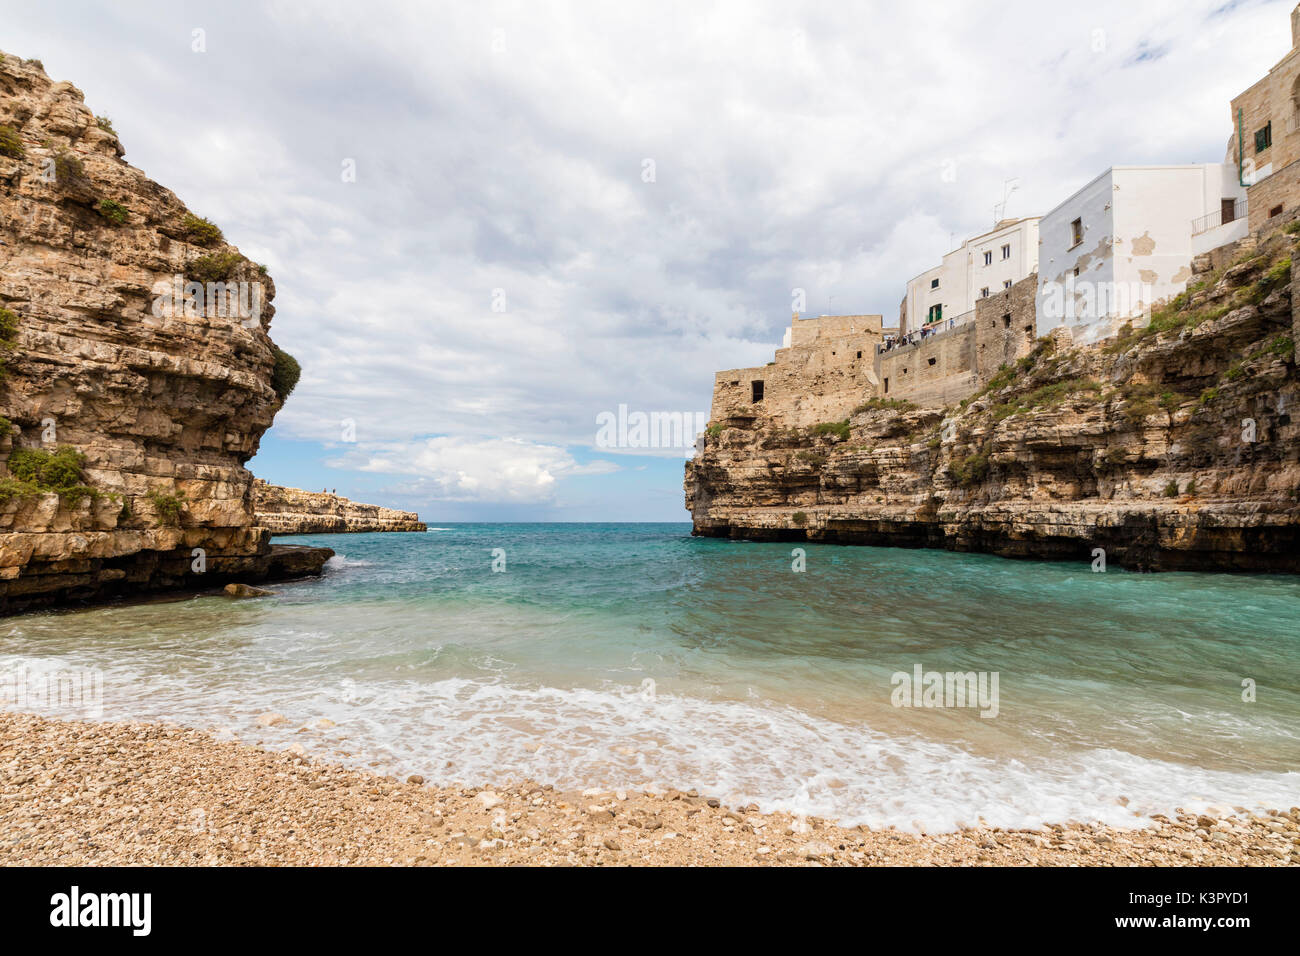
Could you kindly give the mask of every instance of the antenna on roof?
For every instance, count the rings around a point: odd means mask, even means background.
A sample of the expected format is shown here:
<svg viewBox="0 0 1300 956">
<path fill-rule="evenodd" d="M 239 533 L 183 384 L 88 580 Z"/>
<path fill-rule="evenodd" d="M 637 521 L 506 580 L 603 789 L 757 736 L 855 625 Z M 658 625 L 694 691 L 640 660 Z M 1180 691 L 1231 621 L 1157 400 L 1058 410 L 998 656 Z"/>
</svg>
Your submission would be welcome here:
<svg viewBox="0 0 1300 956">
<path fill-rule="evenodd" d="M 994 206 L 994 227 L 1004 219 L 1006 210 L 1011 194 L 1018 189 L 1018 178 L 1012 178 L 1004 181 L 1004 191 L 1001 203 Z"/>
</svg>

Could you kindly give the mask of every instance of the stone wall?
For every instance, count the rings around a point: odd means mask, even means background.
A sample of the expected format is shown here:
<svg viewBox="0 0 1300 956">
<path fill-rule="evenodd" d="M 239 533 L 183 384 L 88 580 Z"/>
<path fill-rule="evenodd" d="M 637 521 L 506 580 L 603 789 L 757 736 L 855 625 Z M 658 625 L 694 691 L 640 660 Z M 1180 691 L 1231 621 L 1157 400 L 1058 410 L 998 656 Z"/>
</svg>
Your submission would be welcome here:
<svg viewBox="0 0 1300 956">
<path fill-rule="evenodd" d="M 1274 171 L 1271 175 L 1247 189 L 1248 205 L 1248 227 L 1252 233 L 1263 231 L 1281 223 L 1285 215 L 1295 212 L 1300 206 L 1300 159 L 1279 170 Z"/>
<path fill-rule="evenodd" d="M 878 373 L 881 397 L 906 400 L 925 407 L 941 407 L 958 401 L 975 391 L 976 376 L 975 323 L 967 322 L 952 329 L 926 338 L 914 345 L 896 347 L 878 355 Z"/>
<path fill-rule="evenodd" d="M 880 315 L 868 316 L 831 316 L 793 320 L 790 347 L 776 350 L 775 361 L 765 366 L 724 371 L 716 374 L 710 418 L 715 423 L 736 419 L 763 417 L 788 427 L 802 427 L 845 419 L 854 407 L 877 394 L 877 380 L 872 366 L 875 350 L 882 340 Z M 761 387 L 762 397 L 757 397 L 756 387 Z"/>
<path fill-rule="evenodd" d="M 1300 201 L 1300 169 L 1295 167 L 1300 158 L 1300 124 L 1291 122 L 1300 104 L 1300 50 L 1294 28 L 1296 13 L 1292 12 L 1292 48 L 1264 77 L 1231 101 L 1230 114 L 1232 137 L 1228 151 L 1230 160 L 1243 165 L 1247 176 L 1263 177 L 1247 190 L 1250 231 L 1256 232 L 1268 224 L 1272 210 L 1279 206 L 1290 212 Z M 1255 133 L 1267 126 L 1271 126 L 1271 144 L 1263 150 L 1256 149 Z"/>
<path fill-rule="evenodd" d="M 313 492 L 271 485 L 256 478 L 253 486 L 254 508 L 258 524 L 279 535 L 357 532 L 422 532 L 428 530 L 415 513 L 355 502 L 345 497 L 323 492 Z"/>
<path fill-rule="evenodd" d="M 1032 350 L 1036 336 L 1036 306 L 1037 274 L 1016 282 L 1011 288 L 977 301 L 974 321 L 976 381 L 979 386 L 986 384 L 1003 364 L 1013 364 Z"/>
</svg>

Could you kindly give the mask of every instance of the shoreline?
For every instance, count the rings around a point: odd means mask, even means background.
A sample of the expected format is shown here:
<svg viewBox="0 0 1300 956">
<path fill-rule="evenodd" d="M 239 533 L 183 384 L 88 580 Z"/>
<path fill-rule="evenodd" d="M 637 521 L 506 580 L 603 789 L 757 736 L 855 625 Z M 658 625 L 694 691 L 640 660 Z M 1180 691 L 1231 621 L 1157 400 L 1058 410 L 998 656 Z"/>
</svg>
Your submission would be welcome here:
<svg viewBox="0 0 1300 956">
<path fill-rule="evenodd" d="M 732 806 L 694 791 L 561 791 L 537 781 L 502 782 L 496 788 L 426 785 L 420 776 L 403 781 L 315 759 L 298 746 L 280 752 L 214 737 L 212 733 L 159 723 L 68 721 L 4 710 L 0 722 L 0 865 L 742 865 L 1181 866 L 1300 865 L 1300 807 L 1257 814 L 1152 816 L 1155 826 L 1136 830 L 1070 821 L 1030 831 L 983 827 L 926 835 L 840 826 L 820 819 Z"/>
</svg>

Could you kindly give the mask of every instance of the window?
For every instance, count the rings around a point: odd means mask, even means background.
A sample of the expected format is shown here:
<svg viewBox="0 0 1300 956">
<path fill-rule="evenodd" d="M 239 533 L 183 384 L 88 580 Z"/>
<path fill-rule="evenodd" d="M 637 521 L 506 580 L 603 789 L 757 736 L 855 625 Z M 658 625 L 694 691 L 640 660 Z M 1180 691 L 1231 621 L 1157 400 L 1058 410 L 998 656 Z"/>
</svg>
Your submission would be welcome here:
<svg viewBox="0 0 1300 956">
<path fill-rule="evenodd" d="M 1008 279 L 1009 280 L 1004 280 L 1003 285 L 1004 290 L 1010 289 L 1012 286 L 1012 281 Z"/>
<path fill-rule="evenodd" d="M 1271 121 L 1261 129 L 1255 132 L 1255 150 L 1257 154 L 1268 149 L 1271 145 Z"/>
<path fill-rule="evenodd" d="M 1079 245 L 1083 242 L 1083 227 L 1081 218 L 1076 218 L 1071 224 L 1071 247 Z"/>
<path fill-rule="evenodd" d="M 981 290 L 981 298 L 986 298 L 990 295 L 990 291 L 989 287 L 983 287 Z"/>
<path fill-rule="evenodd" d="M 1281 215 L 1283 211 L 1283 205 L 1278 205 L 1271 208 L 1268 215 L 1268 218 L 1272 218 Z"/>
<path fill-rule="evenodd" d="M 888 394 L 889 388 L 889 378 L 885 377 L 883 381 L 883 390 L 885 394 Z"/>
<path fill-rule="evenodd" d="M 1073 276 L 1077 278 L 1080 274 L 1080 268 L 1076 266 L 1073 270 Z"/>
<path fill-rule="evenodd" d="M 930 288 L 935 289 L 939 288 L 940 281 L 938 277 L 931 280 Z"/>
<path fill-rule="evenodd" d="M 1001 247 L 1002 255 L 1002 259 L 1005 260 L 1011 258 L 1011 244 L 1005 244 Z"/>
<path fill-rule="evenodd" d="M 931 356 L 928 360 L 928 365 L 933 367 L 936 363 L 936 358 Z"/>
<path fill-rule="evenodd" d="M 751 382 L 752 397 L 752 401 L 756 403 L 762 401 L 764 397 L 764 382 L 761 380 L 756 380 Z"/>
<path fill-rule="evenodd" d="M 985 266 L 991 265 L 993 255 L 991 251 L 986 251 L 983 253 L 984 263 Z"/>
<path fill-rule="evenodd" d="M 862 351 L 857 351 L 856 356 L 856 358 L 860 360 L 862 357 Z"/>
<path fill-rule="evenodd" d="M 1012 319 L 1012 315 L 1008 313 L 1003 316 L 1003 320 L 1004 328 L 1010 328 L 1011 321 Z"/>
</svg>

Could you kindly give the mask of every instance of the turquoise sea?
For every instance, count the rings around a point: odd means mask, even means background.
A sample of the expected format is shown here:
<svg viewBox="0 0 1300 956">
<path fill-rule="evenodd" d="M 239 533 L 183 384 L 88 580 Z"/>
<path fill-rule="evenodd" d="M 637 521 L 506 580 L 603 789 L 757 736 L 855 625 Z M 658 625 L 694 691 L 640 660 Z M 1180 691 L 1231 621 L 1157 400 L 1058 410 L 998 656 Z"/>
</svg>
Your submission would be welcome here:
<svg viewBox="0 0 1300 956">
<path fill-rule="evenodd" d="M 966 823 L 1023 826 L 1074 819 L 1139 824 L 1148 812 L 1234 806 L 1290 807 L 1300 803 L 1300 580 L 1296 577 L 1138 573 L 932 551 L 803 545 L 806 571 L 792 571 L 794 545 L 695 539 L 684 524 L 466 524 L 414 534 L 326 535 L 279 540 L 332 546 L 338 553 L 321 579 L 276 586 L 277 597 L 235 602 L 218 595 L 0 620 L 0 673 L 101 675 L 103 718 L 171 720 L 279 748 L 293 745 L 355 765 L 439 783 L 496 784 L 531 779 L 567 787 L 691 787 L 732 800 L 877 826 L 932 832 Z M 997 707 L 899 706 L 896 673 L 912 674 L 921 671 L 997 675 Z M 270 728 L 256 721 L 268 711 L 289 719 Z M 77 716 L 64 704 L 26 707 Z"/>
</svg>

